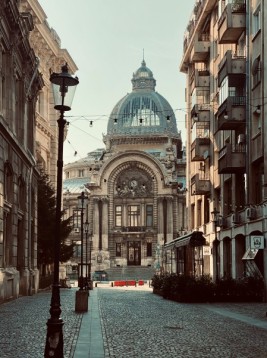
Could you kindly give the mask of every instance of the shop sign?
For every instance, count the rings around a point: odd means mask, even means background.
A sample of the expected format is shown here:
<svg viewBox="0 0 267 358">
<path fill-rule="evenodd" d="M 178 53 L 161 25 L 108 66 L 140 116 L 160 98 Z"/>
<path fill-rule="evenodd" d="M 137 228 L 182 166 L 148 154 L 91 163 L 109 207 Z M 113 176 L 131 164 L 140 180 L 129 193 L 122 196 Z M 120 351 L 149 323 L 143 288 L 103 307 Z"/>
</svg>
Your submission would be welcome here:
<svg viewBox="0 0 267 358">
<path fill-rule="evenodd" d="M 208 256 L 211 255 L 211 247 L 209 246 L 203 246 L 203 254 L 204 256 Z"/>
<path fill-rule="evenodd" d="M 264 236 L 262 235 L 251 235 L 250 237 L 251 241 L 250 239 L 250 245 L 251 249 L 264 249 Z"/>
</svg>

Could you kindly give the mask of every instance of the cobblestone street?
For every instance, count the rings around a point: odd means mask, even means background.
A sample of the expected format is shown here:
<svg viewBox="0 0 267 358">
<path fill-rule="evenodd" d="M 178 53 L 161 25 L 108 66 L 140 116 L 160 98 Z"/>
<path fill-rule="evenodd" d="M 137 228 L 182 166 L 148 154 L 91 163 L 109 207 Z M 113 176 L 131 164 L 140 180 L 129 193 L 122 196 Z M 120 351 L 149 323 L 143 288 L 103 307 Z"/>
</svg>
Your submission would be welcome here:
<svg viewBox="0 0 267 358">
<path fill-rule="evenodd" d="M 64 358 L 71 358 L 97 358 L 101 357 L 106 358 L 181 358 L 211 357 L 216 358 L 267 358 L 267 304 L 181 304 L 166 300 L 154 294 L 148 286 L 144 287 L 111 288 L 108 284 L 104 284 L 90 292 L 89 305 L 95 300 L 96 304 L 99 308 L 102 331 L 99 324 L 99 335 L 103 335 L 104 352 L 99 354 L 91 349 L 85 354 L 82 343 L 77 351 L 76 344 L 80 336 L 88 336 L 88 345 L 96 346 L 96 341 L 89 331 L 96 332 L 96 326 L 90 317 L 98 313 L 96 307 L 85 314 L 74 313 L 76 288 L 61 290 L 62 317 L 64 322 Z M 46 324 L 49 314 L 51 291 L 44 291 L 34 296 L 24 297 L 0 305 L 0 358 L 38 358 L 43 356 L 46 334 Z M 81 326 L 81 320 L 87 318 Z"/>
<path fill-rule="evenodd" d="M 43 357 L 46 337 L 46 321 L 50 317 L 49 308 L 50 310 L 51 290 L 41 292 L 36 295 L 24 297 L 0 305 L 0 358 L 36 358 Z M 79 331 L 82 315 L 75 313 L 75 289 L 61 289 L 61 300 L 62 316 L 64 323 L 64 353 L 65 358 L 72 357 Z"/>
<path fill-rule="evenodd" d="M 181 304 L 166 300 L 149 292 L 122 290 L 99 289 L 98 295 L 104 330 L 104 342 L 106 357 L 118 358 L 173 357 L 190 357 L 255 358 L 267 358 L 267 321 L 265 314 L 267 306 L 263 304 L 221 304 L 217 305 L 193 304 Z M 238 312 L 250 317 L 254 324 L 250 324 L 227 317 L 234 312 Z M 260 323 L 255 319 L 261 319 L 266 329 L 258 328 L 255 324 Z M 216 310 L 221 311 L 219 315 Z"/>
</svg>

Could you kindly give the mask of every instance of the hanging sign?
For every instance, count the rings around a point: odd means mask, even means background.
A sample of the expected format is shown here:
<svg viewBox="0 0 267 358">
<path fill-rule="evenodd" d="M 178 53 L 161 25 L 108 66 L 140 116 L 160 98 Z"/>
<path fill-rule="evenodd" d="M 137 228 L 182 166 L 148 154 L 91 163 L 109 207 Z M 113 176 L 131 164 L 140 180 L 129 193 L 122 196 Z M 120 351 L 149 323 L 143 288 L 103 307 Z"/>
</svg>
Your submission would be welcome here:
<svg viewBox="0 0 267 358">
<path fill-rule="evenodd" d="M 203 255 L 204 255 L 206 256 L 211 255 L 211 247 L 209 246 L 203 246 Z"/>
<path fill-rule="evenodd" d="M 264 249 L 264 236 L 262 235 L 251 235 L 250 238 L 251 239 L 250 243 L 250 247 L 253 249 Z"/>
</svg>

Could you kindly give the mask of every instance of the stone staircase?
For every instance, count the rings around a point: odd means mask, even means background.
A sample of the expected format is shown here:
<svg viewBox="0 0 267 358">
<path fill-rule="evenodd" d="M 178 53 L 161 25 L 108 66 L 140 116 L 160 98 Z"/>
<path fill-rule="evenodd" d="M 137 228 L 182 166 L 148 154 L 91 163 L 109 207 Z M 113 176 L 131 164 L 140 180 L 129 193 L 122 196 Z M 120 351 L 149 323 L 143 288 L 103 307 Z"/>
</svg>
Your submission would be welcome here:
<svg viewBox="0 0 267 358">
<path fill-rule="evenodd" d="M 107 272 L 109 281 L 122 280 L 151 280 L 156 270 L 152 267 L 136 266 L 129 266 L 125 267 L 115 267 L 104 270 Z"/>
</svg>

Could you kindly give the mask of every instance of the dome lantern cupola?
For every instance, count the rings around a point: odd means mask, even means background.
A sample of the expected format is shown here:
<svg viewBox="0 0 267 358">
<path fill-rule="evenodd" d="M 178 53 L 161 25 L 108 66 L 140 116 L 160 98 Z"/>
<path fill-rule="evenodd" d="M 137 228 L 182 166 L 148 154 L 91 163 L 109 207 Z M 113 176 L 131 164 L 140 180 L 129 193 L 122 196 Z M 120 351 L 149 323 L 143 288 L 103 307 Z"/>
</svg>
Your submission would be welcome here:
<svg viewBox="0 0 267 358">
<path fill-rule="evenodd" d="M 132 86 L 133 91 L 142 90 L 150 90 L 155 91 L 156 81 L 153 76 L 153 74 L 151 70 L 147 67 L 146 68 L 146 63 L 144 59 L 141 64 L 141 66 L 137 71 L 133 73 L 133 77 L 132 80 L 133 88 Z"/>
</svg>

